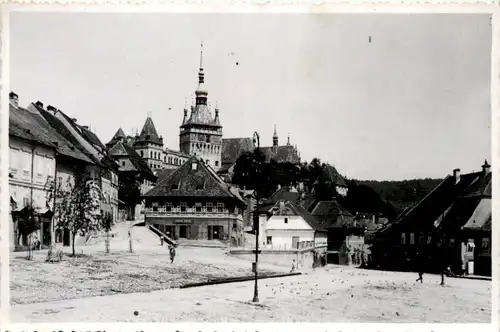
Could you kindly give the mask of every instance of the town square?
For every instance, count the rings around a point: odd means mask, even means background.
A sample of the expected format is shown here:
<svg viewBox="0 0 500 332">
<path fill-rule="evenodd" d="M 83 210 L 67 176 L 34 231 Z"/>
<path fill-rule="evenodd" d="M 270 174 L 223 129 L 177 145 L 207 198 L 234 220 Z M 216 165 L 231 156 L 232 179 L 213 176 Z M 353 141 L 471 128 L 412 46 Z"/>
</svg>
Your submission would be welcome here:
<svg viewBox="0 0 500 332">
<path fill-rule="evenodd" d="M 491 323 L 492 316 L 492 208 L 491 67 L 492 30 L 490 14 L 368 14 L 246 15 L 242 14 L 14 12 L 10 12 L 9 181 L 10 321 L 16 323 L 133 322 Z"/>
</svg>

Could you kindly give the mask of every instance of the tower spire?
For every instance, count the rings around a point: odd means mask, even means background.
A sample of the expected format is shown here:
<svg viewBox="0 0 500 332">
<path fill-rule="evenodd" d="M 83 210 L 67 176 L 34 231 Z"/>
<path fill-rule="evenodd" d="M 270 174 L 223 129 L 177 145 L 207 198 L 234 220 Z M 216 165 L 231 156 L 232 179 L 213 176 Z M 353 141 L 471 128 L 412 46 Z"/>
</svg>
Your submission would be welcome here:
<svg viewBox="0 0 500 332">
<path fill-rule="evenodd" d="M 276 125 L 274 125 L 274 129 L 273 142 L 273 146 L 276 147 L 278 146 L 278 136 L 276 128 Z"/>
<path fill-rule="evenodd" d="M 199 73 L 198 72 L 199 85 L 203 84 L 204 82 L 204 77 L 203 60 L 203 40 L 201 41 L 200 56 Z"/>
</svg>

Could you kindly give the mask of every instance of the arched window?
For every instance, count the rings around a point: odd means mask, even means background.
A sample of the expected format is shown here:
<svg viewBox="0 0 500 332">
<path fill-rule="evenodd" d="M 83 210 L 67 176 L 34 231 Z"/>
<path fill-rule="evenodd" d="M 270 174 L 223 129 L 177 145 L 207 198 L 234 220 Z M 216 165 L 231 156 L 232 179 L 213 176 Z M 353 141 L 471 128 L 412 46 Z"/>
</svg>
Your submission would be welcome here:
<svg viewBox="0 0 500 332">
<path fill-rule="evenodd" d="M 154 152 L 150 151 L 150 158 L 153 158 L 153 153 Z"/>
</svg>

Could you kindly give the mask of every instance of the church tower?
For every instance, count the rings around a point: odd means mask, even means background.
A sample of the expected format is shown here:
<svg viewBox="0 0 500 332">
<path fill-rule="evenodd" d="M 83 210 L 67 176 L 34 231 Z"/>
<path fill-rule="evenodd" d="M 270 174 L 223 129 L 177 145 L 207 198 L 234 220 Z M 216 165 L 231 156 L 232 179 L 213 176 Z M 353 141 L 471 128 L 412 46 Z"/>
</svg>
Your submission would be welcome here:
<svg viewBox="0 0 500 332">
<path fill-rule="evenodd" d="M 191 106 L 191 112 L 189 118 L 187 109 L 184 110 L 184 116 L 183 121 L 180 127 L 180 152 L 190 155 L 195 155 L 201 158 L 206 164 L 211 166 L 216 172 L 221 166 L 222 136 L 222 127 L 220 123 L 218 106 L 215 109 L 215 117 L 213 117 L 208 103 L 208 93 L 204 85 L 203 52 L 203 44 L 201 44 L 200 65 L 198 75 L 198 87 L 195 92 L 196 97 L 195 101 L 195 105 Z"/>
</svg>

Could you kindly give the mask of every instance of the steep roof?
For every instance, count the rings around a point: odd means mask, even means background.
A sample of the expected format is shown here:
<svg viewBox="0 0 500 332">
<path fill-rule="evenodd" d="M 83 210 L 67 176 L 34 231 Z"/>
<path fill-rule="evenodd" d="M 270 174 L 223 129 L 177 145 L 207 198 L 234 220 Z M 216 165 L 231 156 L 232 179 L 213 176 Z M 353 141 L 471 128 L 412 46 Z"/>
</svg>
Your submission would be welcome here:
<svg viewBox="0 0 500 332">
<path fill-rule="evenodd" d="M 31 104 L 43 117 L 52 128 L 62 136 L 66 138 L 69 142 L 80 150 L 97 165 L 102 165 L 99 160 L 87 151 L 73 135 L 69 129 L 56 117 L 50 112 L 43 109 L 34 104 Z"/>
<path fill-rule="evenodd" d="M 72 127 L 79 133 L 80 133 L 85 140 L 90 143 L 94 146 L 99 148 L 104 151 L 106 148 L 105 146 L 96 135 L 89 130 L 82 126 L 76 123 L 75 120 L 66 115 L 63 111 L 59 110 L 56 111 L 61 114 Z M 35 105 L 38 109 L 42 109 L 41 108 Z"/>
<path fill-rule="evenodd" d="M 323 169 L 322 180 L 336 185 L 339 186 L 347 186 L 347 184 L 345 180 L 336 169 L 335 167 L 329 164 L 326 164 Z"/>
<path fill-rule="evenodd" d="M 289 201 L 283 201 L 285 202 L 277 201 L 272 210 L 273 212 L 278 214 L 282 213 L 281 206 L 285 210 L 289 210 L 295 214 L 295 215 L 299 216 L 310 225 L 313 230 L 317 231 L 326 232 L 326 229 L 319 223 L 317 219 L 308 212 L 302 207 Z"/>
<path fill-rule="evenodd" d="M 165 179 L 144 195 L 146 197 L 207 197 L 230 198 L 239 200 L 229 189 L 228 185 L 222 181 L 210 167 L 206 165 L 197 157 L 193 156 L 173 172 Z"/>
<path fill-rule="evenodd" d="M 486 198 L 491 198 L 491 173 L 476 172 L 461 175 L 457 184 L 455 177 L 449 175 L 434 189 L 411 209 L 381 231 L 383 233 L 400 225 L 417 224 L 421 227 L 434 227 L 445 228 L 449 230 L 458 230 L 468 222 L 479 207 L 481 202 Z M 488 208 L 491 214 L 491 204 L 487 204 L 480 208 L 481 223 L 486 223 L 488 218 Z"/>
<path fill-rule="evenodd" d="M 267 162 L 273 160 L 277 162 L 288 162 L 296 164 L 300 163 L 300 158 L 297 151 L 294 146 L 290 145 L 284 145 L 286 146 L 268 147 L 261 147 L 260 149 L 265 157 Z"/>
<path fill-rule="evenodd" d="M 138 171 L 144 176 L 151 180 L 156 179 L 156 177 L 151 170 L 147 164 L 131 146 L 119 140 L 108 152 L 112 159 L 118 160 L 122 157 L 128 157 L 132 164 L 135 169 L 124 169 L 121 165 L 119 171 Z"/>
<path fill-rule="evenodd" d="M 157 183 L 160 183 L 168 178 L 176 169 L 163 169 L 157 174 L 158 180 L 157 178 Z"/>
<path fill-rule="evenodd" d="M 118 142 L 126 138 L 126 136 L 121 127 L 117 130 L 117 131 L 113 136 L 111 140 L 105 145 L 108 147 L 112 147 Z"/>
<path fill-rule="evenodd" d="M 57 132 L 45 119 L 39 112 L 35 113 L 25 109 L 20 108 L 16 108 L 11 105 L 9 109 L 9 135 L 33 141 L 56 149 L 56 151 L 62 155 L 88 163 L 92 164 L 92 160 L 81 151 L 77 145 L 73 144 L 65 137 Z"/>
<path fill-rule="evenodd" d="M 189 118 L 186 122 L 181 125 L 181 127 L 186 127 L 192 125 L 202 125 L 216 127 L 221 127 L 218 117 L 213 117 L 210 109 L 207 105 L 201 104 L 191 107 L 191 114 Z"/>
<path fill-rule="evenodd" d="M 244 152 L 248 152 L 253 151 L 255 147 L 252 138 L 248 137 L 244 138 L 232 138 L 222 139 L 222 150 L 221 154 L 222 164 L 231 164 L 235 163 L 240 155 Z"/>
<path fill-rule="evenodd" d="M 136 144 L 140 142 L 151 142 L 157 144 L 162 144 L 162 143 L 154 125 L 152 118 L 148 116 L 143 127 L 139 136 L 135 141 L 134 144 Z"/>
<path fill-rule="evenodd" d="M 355 219 L 353 215 L 339 203 L 335 200 L 318 202 L 311 213 L 316 219 L 318 219 L 323 227 L 335 227 L 358 228 L 359 226 L 355 224 Z"/>
</svg>

